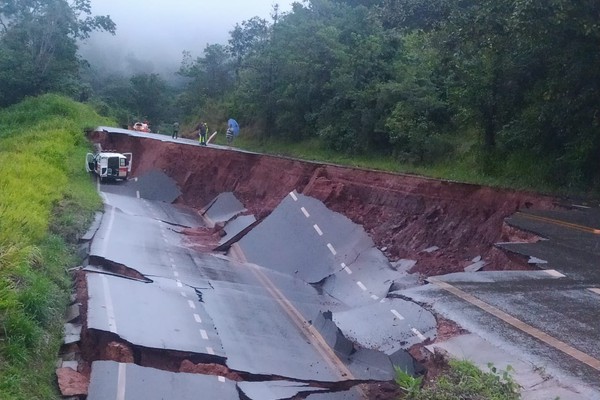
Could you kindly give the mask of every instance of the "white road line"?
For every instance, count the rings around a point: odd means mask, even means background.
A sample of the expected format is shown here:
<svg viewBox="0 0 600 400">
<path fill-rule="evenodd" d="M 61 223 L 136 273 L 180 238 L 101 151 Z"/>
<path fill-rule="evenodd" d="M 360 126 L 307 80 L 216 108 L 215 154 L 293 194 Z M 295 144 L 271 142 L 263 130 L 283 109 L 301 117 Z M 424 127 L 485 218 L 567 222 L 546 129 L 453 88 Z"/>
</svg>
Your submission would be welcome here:
<svg viewBox="0 0 600 400">
<path fill-rule="evenodd" d="M 215 353 L 212 347 L 206 347 L 207 353 L 211 355 L 214 355 Z"/>
<path fill-rule="evenodd" d="M 223 382 L 227 381 L 224 379 L 226 378 L 222 376 L 218 376 L 218 378 L 219 382 L 225 383 Z"/>
<path fill-rule="evenodd" d="M 366 291 L 367 289 L 367 288 L 362 282 L 358 281 L 356 283 L 359 287 L 361 290 Z"/>
<path fill-rule="evenodd" d="M 182 291 L 179 293 L 183 296 L 181 297 L 187 298 L 187 293 L 183 291 Z"/>
<path fill-rule="evenodd" d="M 169 259 L 173 266 L 175 263 L 175 261 L 173 257 L 171 256 L 170 255 Z"/>
<path fill-rule="evenodd" d="M 307 219 L 308 217 L 309 219 L 310 215 L 306 209 L 304 208 L 306 207 L 301 207 L 301 210 Z"/>
<path fill-rule="evenodd" d="M 109 331 L 116 334 L 117 332 L 117 327 L 116 320 L 114 312 L 114 308 L 111 297 L 110 290 L 106 276 L 102 274 L 101 277 L 106 305 L 107 322 L 108 322 Z"/>
<path fill-rule="evenodd" d="M 337 253 L 333 246 L 329 243 L 328 242 L 327 246 L 333 255 L 335 256 Z"/>
<path fill-rule="evenodd" d="M 109 243 L 109 239 L 112 228 L 114 222 L 115 214 L 115 209 L 113 206 L 110 213 L 109 222 L 106 230 L 106 234 L 103 241 L 102 250 L 102 256 L 106 257 L 107 255 L 107 250 Z"/>
<path fill-rule="evenodd" d="M 565 277 L 565 275 L 557 271 L 552 269 L 553 270 L 544 270 L 545 273 L 549 275 L 554 277 L 561 278 Z"/>
<path fill-rule="evenodd" d="M 352 273 L 352 270 L 348 267 L 347 266 L 345 263 L 341 263 L 341 265 L 345 272 L 349 275 L 353 274 Z"/>
<path fill-rule="evenodd" d="M 589 288 L 587 289 L 595 293 L 600 295 L 600 288 Z"/>
<path fill-rule="evenodd" d="M 176 268 L 176 264 L 174 263 L 172 263 L 171 266 L 174 270 Z"/>
<path fill-rule="evenodd" d="M 188 300 L 188 304 L 190 308 L 195 309 L 196 309 L 196 307 L 194 303 L 192 302 L 194 301 Z"/>
<path fill-rule="evenodd" d="M 183 286 L 181 282 L 182 281 L 177 280 L 176 283 L 179 288 L 182 288 Z"/>
<path fill-rule="evenodd" d="M 126 396 L 126 370 L 127 364 L 121 363 L 120 362 L 118 368 L 118 372 L 117 393 L 116 400 L 124 400 L 126 399 L 125 394 Z"/>
<path fill-rule="evenodd" d="M 293 192 L 291 192 L 289 193 L 291 197 L 292 197 L 294 201 L 297 201 L 298 199 L 295 193 Z"/>
<path fill-rule="evenodd" d="M 405 319 L 397 310 L 393 309 L 391 310 L 390 310 L 393 315 L 400 320 L 404 320 Z"/>
<path fill-rule="evenodd" d="M 140 199 L 138 198 L 140 198 L 140 194 L 139 190 L 136 190 L 136 198 Z"/>
<path fill-rule="evenodd" d="M 207 330 L 200 329 L 200 332 L 202 339 L 207 340 L 208 340 L 208 335 L 206 331 Z"/>
<path fill-rule="evenodd" d="M 193 314 L 193 315 L 196 322 L 198 323 L 202 323 L 201 317 L 196 313 Z"/>
<path fill-rule="evenodd" d="M 173 275 L 176 277 L 179 277 L 179 273 L 177 271 L 173 271 Z"/>
<path fill-rule="evenodd" d="M 426 340 L 426 338 L 420 331 L 415 328 L 411 328 L 412 332 L 422 341 Z"/>
<path fill-rule="evenodd" d="M 314 225 L 313 226 L 313 227 L 320 237 L 321 236 L 323 235 L 323 233 L 317 224 L 316 224 Z"/>
<path fill-rule="evenodd" d="M 379 297 L 375 295 L 371 295 L 371 298 L 374 300 L 379 300 Z"/>
</svg>

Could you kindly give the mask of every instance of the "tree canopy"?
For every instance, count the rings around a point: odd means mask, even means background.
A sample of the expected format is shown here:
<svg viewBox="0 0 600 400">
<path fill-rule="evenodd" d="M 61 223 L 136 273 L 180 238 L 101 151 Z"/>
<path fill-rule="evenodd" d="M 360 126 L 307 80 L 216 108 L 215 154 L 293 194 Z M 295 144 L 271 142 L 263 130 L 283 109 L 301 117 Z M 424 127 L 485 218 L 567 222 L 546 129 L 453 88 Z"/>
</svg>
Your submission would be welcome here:
<svg viewBox="0 0 600 400">
<path fill-rule="evenodd" d="M 114 33 L 116 26 L 108 16 L 91 16 L 90 0 L 75 0 L 70 3 L 65 0 L 4 0 L 0 5 L 0 106 L 12 104 L 26 97 L 48 92 L 62 92 L 74 95 L 79 91 L 79 60 L 77 54 L 76 40 L 87 37 L 93 30 L 104 30 Z"/>
<path fill-rule="evenodd" d="M 543 178 L 560 185 L 584 187 L 592 185 L 600 186 L 600 27 L 600 3 L 590 0 L 575 2 L 564 0 L 378 0 L 374 1 L 311 0 L 295 4 L 289 13 L 274 16 L 272 21 L 253 19 L 239 24 L 232 32 L 228 49 L 230 64 L 223 60 L 219 65 L 230 68 L 230 75 L 235 76 L 234 87 L 216 96 L 247 126 L 254 126 L 259 136 L 296 140 L 319 137 L 330 147 L 353 154 L 377 151 L 416 163 L 430 163 L 454 156 L 466 146 L 480 153 L 481 167 L 487 174 L 504 162 L 534 160 L 528 165 L 545 169 Z M 199 70 L 208 57 L 207 53 L 193 63 Z M 197 86 L 204 78 L 198 73 L 187 76 L 195 77 Z"/>
<path fill-rule="evenodd" d="M 176 89 L 154 74 L 139 74 L 133 77 L 109 77 L 100 82 L 90 74 L 84 85 L 77 75 L 83 65 L 77 57 L 76 39 L 98 29 L 114 33 L 115 27 L 109 17 L 90 17 L 90 0 L 9 0 L 0 4 L 0 106 L 13 103 L 26 96 L 55 90 L 83 98 L 90 97 L 123 115 L 153 116 L 157 121 L 202 118 L 216 121 L 234 115 L 255 137 L 289 141 L 317 140 L 335 150 L 351 154 L 381 154 L 421 166 L 468 155 L 483 174 L 501 174 L 505 165 L 519 165 L 524 172 L 552 184 L 583 188 L 600 186 L 600 2 L 593 0 L 310 0 L 294 3 L 290 12 L 281 14 L 275 5 L 270 20 L 255 17 L 235 25 L 227 44 L 209 44 L 197 59 L 185 52 L 178 74 L 183 83 Z"/>
</svg>

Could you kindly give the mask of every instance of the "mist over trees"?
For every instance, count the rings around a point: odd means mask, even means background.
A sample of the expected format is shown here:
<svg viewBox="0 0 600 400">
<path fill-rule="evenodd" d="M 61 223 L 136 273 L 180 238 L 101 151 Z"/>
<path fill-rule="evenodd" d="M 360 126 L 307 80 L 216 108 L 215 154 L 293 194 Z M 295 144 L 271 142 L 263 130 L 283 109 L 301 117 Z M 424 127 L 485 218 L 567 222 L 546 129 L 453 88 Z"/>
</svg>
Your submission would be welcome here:
<svg viewBox="0 0 600 400">
<path fill-rule="evenodd" d="M 0 107 L 15 103 L 26 97 L 48 92 L 59 92 L 78 96 L 81 89 L 79 75 L 80 60 L 77 55 L 77 40 L 88 37 L 93 30 L 102 30 L 114 33 L 115 25 L 108 16 L 91 16 L 90 0 L 78 0 L 71 4 L 64 0 L 3 0 L 0 4 Z"/>
<path fill-rule="evenodd" d="M 294 4 L 291 11 L 281 15 L 275 7 L 269 20 L 256 17 L 240 23 L 231 31 L 228 44 L 209 44 L 199 58 L 185 52 L 178 73 L 181 80 L 177 84 L 143 68 L 132 76 L 99 76 L 92 65 L 79 70 L 74 39 L 93 29 L 115 30 L 108 19 L 82 18 L 88 7 L 65 6 L 64 0 L 34 0 L 35 7 L 23 8 L 26 0 L 12 0 L 0 7 L 0 105 L 10 104 L 25 95 L 58 90 L 91 99 L 100 108 L 123 123 L 146 116 L 154 123 L 206 119 L 218 122 L 235 115 L 246 133 L 257 138 L 291 141 L 319 140 L 323 145 L 348 154 L 390 154 L 400 162 L 428 165 L 451 159 L 474 159 L 473 167 L 491 176 L 518 170 L 555 185 L 583 188 L 600 186 L 600 2 L 591 0 L 314 0 Z M 74 4 L 89 5 L 85 0 Z"/>
</svg>

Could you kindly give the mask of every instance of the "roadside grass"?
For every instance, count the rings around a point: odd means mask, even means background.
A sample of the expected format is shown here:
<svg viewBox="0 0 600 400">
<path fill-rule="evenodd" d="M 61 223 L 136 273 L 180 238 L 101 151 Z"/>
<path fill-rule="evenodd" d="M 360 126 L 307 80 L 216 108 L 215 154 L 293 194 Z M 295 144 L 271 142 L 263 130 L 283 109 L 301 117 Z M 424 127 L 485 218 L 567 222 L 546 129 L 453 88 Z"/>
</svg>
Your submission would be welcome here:
<svg viewBox="0 0 600 400">
<path fill-rule="evenodd" d="M 94 211 L 101 207 L 101 201 L 84 168 L 84 161 L 89 145 L 82 132 L 85 127 L 112 123 L 100 117 L 88 107 L 56 95 L 47 95 L 27 100 L 0 112 L 0 399 L 59 399 L 56 383 L 55 366 L 57 355 L 62 339 L 63 315 L 69 300 L 71 282 L 66 269 L 77 265 L 74 243 L 78 237 L 89 225 Z"/>
<path fill-rule="evenodd" d="M 241 133 L 233 142 L 233 146 L 245 150 L 300 159 L 403 174 L 409 174 L 438 179 L 489 186 L 504 189 L 524 190 L 545 194 L 582 197 L 599 197 L 600 193 L 590 191 L 586 188 L 562 186 L 551 182 L 552 160 L 542 160 L 533 158 L 526 149 L 506 155 L 499 151 L 490 154 L 483 151 L 475 134 L 461 136 L 462 142 L 454 144 L 455 152 L 445 158 L 429 164 L 416 164 L 400 161 L 390 154 L 349 155 L 325 148 L 319 138 L 314 138 L 300 142 L 283 141 L 279 139 L 261 139 Z M 216 144 L 225 145 L 225 135 L 220 132 L 216 137 Z"/>
<path fill-rule="evenodd" d="M 405 392 L 404 400 L 439 400 L 462 399 L 511 400 L 517 400 L 521 398 L 518 385 L 512 378 L 510 365 L 506 370 L 498 370 L 492 365 L 488 365 L 489 372 L 484 372 L 469 361 L 461 360 L 449 360 L 449 369 L 433 381 L 422 387 L 421 377 L 417 378 L 410 376 L 400 369 L 396 367 L 396 382 Z"/>
</svg>

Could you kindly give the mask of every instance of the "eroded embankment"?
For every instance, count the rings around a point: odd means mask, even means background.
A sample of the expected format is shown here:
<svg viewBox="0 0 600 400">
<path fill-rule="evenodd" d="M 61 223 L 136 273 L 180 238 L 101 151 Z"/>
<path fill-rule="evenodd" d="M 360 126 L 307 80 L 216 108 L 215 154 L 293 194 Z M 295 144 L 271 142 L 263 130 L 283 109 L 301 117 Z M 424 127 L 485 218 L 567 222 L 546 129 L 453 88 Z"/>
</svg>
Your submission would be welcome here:
<svg viewBox="0 0 600 400">
<path fill-rule="evenodd" d="M 504 224 L 504 219 L 520 209 L 528 208 L 545 209 L 554 208 L 555 198 L 528 193 L 373 171 L 322 164 L 215 148 L 165 142 L 113 133 L 95 132 L 91 134 L 91 141 L 100 143 L 104 149 L 112 149 L 122 152 L 134 152 L 133 175 L 138 175 L 155 168 L 161 169 L 178 183 L 183 193 L 177 201 L 199 209 L 221 192 L 233 192 L 258 219 L 265 217 L 292 190 L 321 200 L 329 208 L 346 216 L 356 223 L 361 224 L 391 261 L 406 258 L 418 260 L 413 272 L 431 275 L 460 271 L 476 257 L 480 255 L 487 264 L 484 270 L 525 269 L 526 263 L 495 248 L 497 242 L 530 240 L 526 234 L 509 229 Z M 426 253 L 422 250 L 435 247 L 440 249 Z"/>
</svg>

